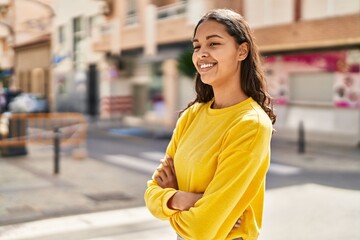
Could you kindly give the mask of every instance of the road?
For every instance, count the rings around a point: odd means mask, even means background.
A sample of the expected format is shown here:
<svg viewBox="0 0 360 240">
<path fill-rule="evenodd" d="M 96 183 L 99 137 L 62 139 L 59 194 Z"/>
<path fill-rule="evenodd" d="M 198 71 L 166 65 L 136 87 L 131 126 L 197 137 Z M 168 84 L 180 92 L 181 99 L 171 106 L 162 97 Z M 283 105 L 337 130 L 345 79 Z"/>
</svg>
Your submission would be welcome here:
<svg viewBox="0 0 360 240">
<path fill-rule="evenodd" d="M 107 162 L 121 168 L 126 168 L 137 174 L 145 175 L 150 177 L 153 172 L 159 164 L 159 160 L 163 157 L 169 138 L 137 137 L 126 137 L 113 135 L 97 134 L 90 131 L 88 141 L 88 150 L 90 157 L 98 160 Z M 317 184 L 332 187 L 354 190 L 360 190 L 360 172 L 354 171 L 351 172 L 331 169 L 332 170 L 325 169 L 317 170 L 306 169 L 299 166 L 295 166 L 284 164 L 276 158 L 272 158 L 267 180 L 267 189 L 273 189 L 291 186 L 310 184 Z"/>
</svg>

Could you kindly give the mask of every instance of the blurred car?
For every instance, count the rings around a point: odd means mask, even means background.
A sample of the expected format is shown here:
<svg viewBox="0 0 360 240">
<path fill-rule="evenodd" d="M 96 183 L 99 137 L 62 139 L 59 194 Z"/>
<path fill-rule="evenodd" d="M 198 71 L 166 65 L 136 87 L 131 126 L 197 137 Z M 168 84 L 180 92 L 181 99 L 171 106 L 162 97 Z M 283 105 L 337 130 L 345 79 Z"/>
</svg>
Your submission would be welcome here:
<svg viewBox="0 0 360 240">
<path fill-rule="evenodd" d="M 21 93 L 12 100 L 9 104 L 9 111 L 13 113 L 44 113 L 49 112 L 49 110 L 48 101 L 33 94 L 25 93 Z"/>
</svg>

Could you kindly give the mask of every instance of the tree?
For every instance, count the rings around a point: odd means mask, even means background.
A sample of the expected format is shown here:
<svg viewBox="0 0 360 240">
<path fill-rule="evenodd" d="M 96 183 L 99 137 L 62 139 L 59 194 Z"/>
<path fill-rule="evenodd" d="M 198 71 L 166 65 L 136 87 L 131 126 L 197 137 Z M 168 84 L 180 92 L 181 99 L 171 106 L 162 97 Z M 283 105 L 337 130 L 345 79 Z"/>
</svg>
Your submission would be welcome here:
<svg viewBox="0 0 360 240">
<path fill-rule="evenodd" d="M 181 73 L 186 76 L 192 79 L 195 77 L 196 69 L 193 64 L 192 59 L 192 55 L 193 51 L 190 49 L 185 49 L 178 57 L 178 68 L 180 72 Z"/>
</svg>

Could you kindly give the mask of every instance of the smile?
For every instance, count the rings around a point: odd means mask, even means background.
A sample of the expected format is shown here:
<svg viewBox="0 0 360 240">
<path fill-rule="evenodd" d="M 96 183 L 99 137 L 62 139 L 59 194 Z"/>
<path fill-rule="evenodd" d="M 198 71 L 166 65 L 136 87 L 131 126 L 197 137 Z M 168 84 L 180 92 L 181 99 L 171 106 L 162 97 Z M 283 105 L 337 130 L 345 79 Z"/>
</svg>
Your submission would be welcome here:
<svg viewBox="0 0 360 240">
<path fill-rule="evenodd" d="M 212 67 L 214 64 L 201 64 L 200 67 L 201 69 L 208 68 Z"/>
<path fill-rule="evenodd" d="M 202 70 L 207 70 L 211 68 L 216 64 L 214 63 L 203 63 L 199 65 L 199 68 Z"/>
</svg>

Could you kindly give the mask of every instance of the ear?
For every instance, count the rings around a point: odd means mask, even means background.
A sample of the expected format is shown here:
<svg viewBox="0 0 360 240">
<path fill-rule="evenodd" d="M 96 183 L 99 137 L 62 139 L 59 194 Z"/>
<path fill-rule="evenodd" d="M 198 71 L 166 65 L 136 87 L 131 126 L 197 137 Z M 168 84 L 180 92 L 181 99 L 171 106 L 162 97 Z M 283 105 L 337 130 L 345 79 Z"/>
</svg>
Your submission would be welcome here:
<svg viewBox="0 0 360 240">
<path fill-rule="evenodd" d="M 249 44 L 247 42 L 243 42 L 245 43 L 240 44 L 238 48 L 238 61 L 243 61 L 248 56 L 249 48 Z"/>
</svg>

